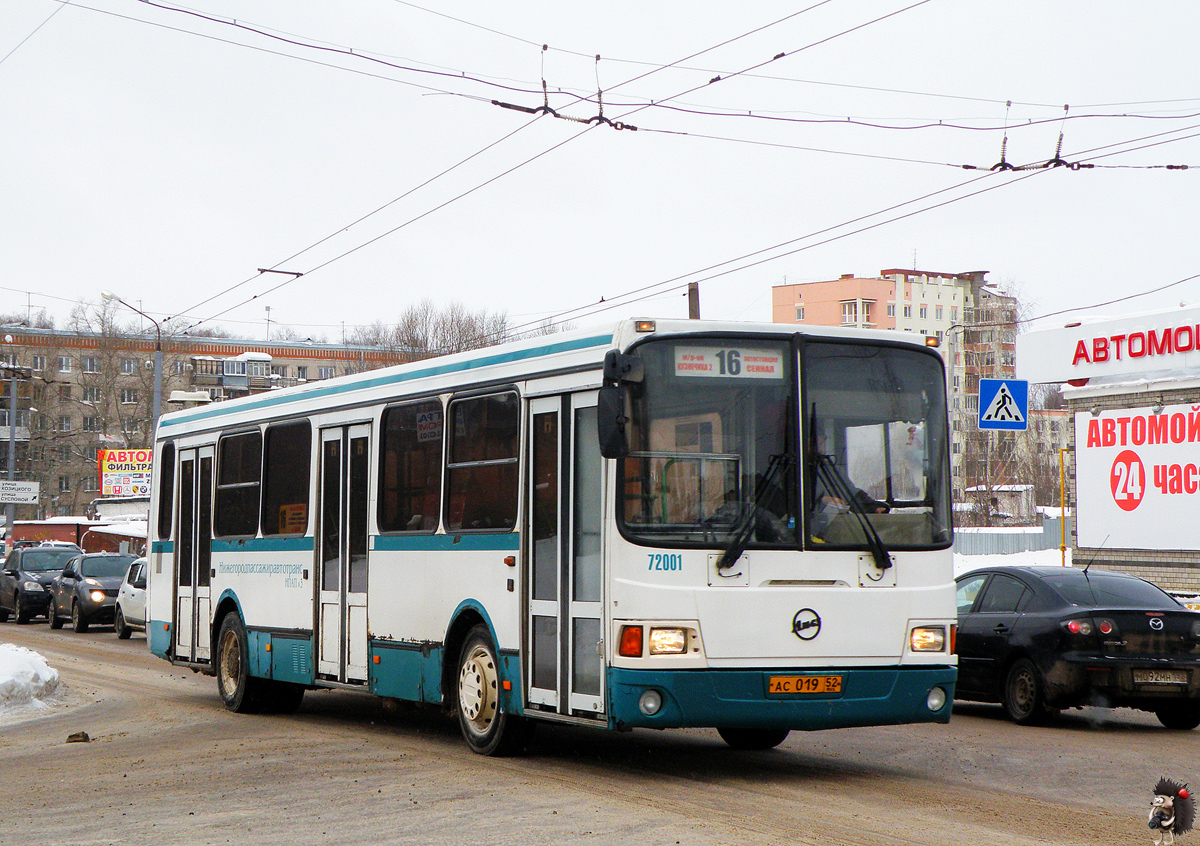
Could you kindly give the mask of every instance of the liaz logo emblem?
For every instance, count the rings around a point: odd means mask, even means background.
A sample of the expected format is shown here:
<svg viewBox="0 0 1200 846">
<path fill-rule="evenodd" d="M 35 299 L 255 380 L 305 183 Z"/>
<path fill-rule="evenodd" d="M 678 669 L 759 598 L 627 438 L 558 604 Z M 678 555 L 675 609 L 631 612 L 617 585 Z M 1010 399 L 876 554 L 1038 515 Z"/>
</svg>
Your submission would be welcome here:
<svg viewBox="0 0 1200 846">
<path fill-rule="evenodd" d="M 796 613 L 792 622 L 792 629 L 795 635 L 804 641 L 812 640 L 819 634 L 821 626 L 821 620 L 818 614 L 813 609 L 805 608 Z"/>
<path fill-rule="evenodd" d="M 1150 628 L 1156 631 L 1161 631 L 1164 627 L 1164 623 L 1162 619 L 1157 617 L 1154 617 L 1149 620 L 1149 624 Z"/>
</svg>

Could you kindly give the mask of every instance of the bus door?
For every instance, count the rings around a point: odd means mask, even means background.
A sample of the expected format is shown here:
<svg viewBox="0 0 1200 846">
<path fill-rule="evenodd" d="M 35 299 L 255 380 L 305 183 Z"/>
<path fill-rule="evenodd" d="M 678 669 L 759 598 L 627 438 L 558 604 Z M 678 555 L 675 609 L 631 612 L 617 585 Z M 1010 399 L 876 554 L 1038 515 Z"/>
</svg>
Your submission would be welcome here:
<svg viewBox="0 0 1200 846">
<path fill-rule="evenodd" d="M 366 683 L 368 676 L 367 569 L 368 519 L 368 491 L 370 440 L 369 423 L 321 429 L 321 480 L 318 553 L 319 591 L 317 627 L 318 659 L 317 673 L 321 677 L 344 683 Z"/>
<path fill-rule="evenodd" d="M 527 702 L 558 714 L 600 719 L 605 713 L 603 599 L 601 461 L 597 436 L 596 391 L 559 397 L 532 399 L 529 408 L 530 454 L 528 464 L 530 500 L 527 515 L 527 579 L 529 603 L 526 617 Z"/>
<path fill-rule="evenodd" d="M 210 585 L 211 581 L 211 540 L 214 450 L 211 446 L 179 450 L 179 484 L 176 555 L 176 613 L 174 631 L 173 653 L 176 659 L 191 662 L 206 662 L 210 660 L 210 638 L 209 625 L 211 617 Z"/>
</svg>

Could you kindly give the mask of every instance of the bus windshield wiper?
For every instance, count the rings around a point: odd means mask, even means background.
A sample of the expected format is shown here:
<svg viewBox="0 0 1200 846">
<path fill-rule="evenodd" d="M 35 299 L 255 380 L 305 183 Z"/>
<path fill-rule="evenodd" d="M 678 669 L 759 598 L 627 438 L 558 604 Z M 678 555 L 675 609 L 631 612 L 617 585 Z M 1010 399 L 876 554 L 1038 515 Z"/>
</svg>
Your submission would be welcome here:
<svg viewBox="0 0 1200 846">
<path fill-rule="evenodd" d="M 893 563 L 878 533 L 855 493 L 847 482 L 836 469 L 828 456 L 817 451 L 817 471 L 824 480 L 828 488 L 846 503 L 848 509 L 856 518 L 862 529 L 877 567 L 882 571 L 891 567 Z"/>
<path fill-rule="evenodd" d="M 770 456 L 767 469 L 756 486 L 753 506 L 735 531 L 728 545 L 717 562 L 718 574 L 734 565 L 743 553 L 763 509 L 763 497 L 782 466 L 794 460 L 793 456 L 781 453 Z"/>
</svg>

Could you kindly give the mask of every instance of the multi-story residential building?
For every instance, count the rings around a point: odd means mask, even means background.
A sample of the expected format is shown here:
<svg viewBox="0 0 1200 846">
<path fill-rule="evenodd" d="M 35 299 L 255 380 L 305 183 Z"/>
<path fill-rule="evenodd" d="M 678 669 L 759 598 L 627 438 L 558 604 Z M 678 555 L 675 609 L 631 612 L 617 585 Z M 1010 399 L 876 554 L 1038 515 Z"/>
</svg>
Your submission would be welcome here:
<svg viewBox="0 0 1200 846">
<path fill-rule="evenodd" d="M 881 329 L 915 332 L 936 339 L 946 361 L 948 398 L 952 433 L 952 471 L 955 496 L 961 500 L 967 488 L 1016 481 L 1015 444 L 1021 436 L 1010 432 L 980 432 L 977 427 L 979 378 L 1010 378 L 1014 377 L 1017 300 L 988 284 L 985 271 L 946 273 L 891 268 L 872 278 L 846 274 L 834 280 L 774 285 L 772 303 L 773 322 Z"/>
<path fill-rule="evenodd" d="M 0 439 L 9 440 L 9 408 L 14 384 L 17 408 L 14 422 L 15 474 L 18 480 L 40 482 L 40 503 L 16 506 L 17 520 L 85 513 L 100 491 L 97 457 L 98 448 L 146 448 L 152 441 L 153 359 L 156 341 L 153 336 L 85 333 L 14 326 L 0 330 L 0 376 L 3 380 L 3 409 L 0 413 Z M 383 348 L 315 343 L 176 336 L 163 339 L 162 409 L 164 413 L 176 407 L 167 402 L 172 391 L 203 391 L 216 401 L 404 362 L 412 356 Z"/>
</svg>

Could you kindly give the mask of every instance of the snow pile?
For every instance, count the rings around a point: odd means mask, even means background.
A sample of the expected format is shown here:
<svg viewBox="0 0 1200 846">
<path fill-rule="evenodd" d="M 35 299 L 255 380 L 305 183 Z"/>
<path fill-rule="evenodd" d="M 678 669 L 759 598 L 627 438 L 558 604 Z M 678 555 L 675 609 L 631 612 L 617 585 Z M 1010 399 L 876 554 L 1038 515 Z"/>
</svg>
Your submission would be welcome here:
<svg viewBox="0 0 1200 846">
<path fill-rule="evenodd" d="M 5 716 L 20 710 L 47 707 L 45 700 L 54 696 L 59 690 L 59 672 L 48 665 L 43 657 L 34 651 L 8 643 L 0 644 L 0 716 Z"/>
</svg>

